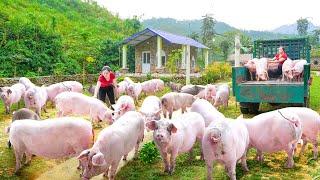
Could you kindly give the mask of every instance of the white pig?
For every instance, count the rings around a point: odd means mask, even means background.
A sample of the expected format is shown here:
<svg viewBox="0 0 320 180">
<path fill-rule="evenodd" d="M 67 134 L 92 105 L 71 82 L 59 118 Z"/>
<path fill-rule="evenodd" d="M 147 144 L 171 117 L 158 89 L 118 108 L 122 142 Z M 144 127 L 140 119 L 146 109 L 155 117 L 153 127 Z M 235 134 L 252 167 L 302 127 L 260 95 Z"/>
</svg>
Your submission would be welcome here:
<svg viewBox="0 0 320 180">
<path fill-rule="evenodd" d="M 289 82 L 290 81 L 293 79 L 293 74 L 292 72 L 294 64 L 292 60 L 288 58 L 286 61 L 285 60 L 282 66 L 282 81 L 285 81 L 286 78 Z"/>
<path fill-rule="evenodd" d="M 138 152 L 140 142 L 142 142 L 144 135 L 144 122 L 142 117 L 140 113 L 131 111 L 122 116 L 115 123 L 101 131 L 97 139 L 92 148 L 86 150 L 81 153 L 78 158 L 81 162 L 82 167 L 83 171 L 81 177 L 85 180 L 89 179 L 94 176 L 104 173 L 105 178 L 109 176 L 111 180 L 115 178 L 115 174 L 122 156 L 126 157 L 129 152 L 135 147 L 135 158 Z"/>
<path fill-rule="evenodd" d="M 105 121 L 109 121 L 107 122 L 112 123 L 112 111 L 101 101 L 93 97 L 90 97 L 80 93 L 74 92 L 63 92 L 56 96 L 55 100 L 54 100 L 56 107 L 58 111 L 58 117 L 60 117 L 70 115 L 86 115 L 90 116 L 91 121 L 98 122 Z"/>
<path fill-rule="evenodd" d="M 122 81 L 118 83 L 117 86 L 117 92 L 116 92 L 118 99 L 120 96 L 120 95 L 125 93 L 126 91 L 127 86 L 128 88 L 129 83 L 126 81 Z"/>
<path fill-rule="evenodd" d="M 298 115 L 292 111 L 286 111 L 277 110 L 261 114 L 254 117 L 250 120 L 244 121 L 248 130 L 250 138 L 250 147 L 257 148 L 257 158 L 259 161 L 263 161 L 263 152 L 267 152 L 270 153 L 285 150 L 288 156 L 288 160 L 286 164 L 286 168 L 291 168 L 294 166 L 294 162 L 293 157 L 295 148 L 298 141 L 301 137 L 302 133 L 302 127 L 300 119 Z"/>
<path fill-rule="evenodd" d="M 117 120 L 119 118 L 124 114 L 129 111 L 135 111 L 135 104 L 133 98 L 129 96 L 125 95 L 121 96 L 120 97 L 117 101 L 115 105 L 113 105 L 114 111 L 112 114 L 113 114 L 113 121 Z"/>
<path fill-rule="evenodd" d="M 266 58 L 262 58 L 258 59 L 255 59 L 254 61 L 256 68 L 256 80 L 258 81 L 260 80 L 265 81 L 269 79 L 268 74 L 268 59 Z"/>
<path fill-rule="evenodd" d="M 189 112 L 182 115 L 173 120 L 169 121 L 165 119 L 162 119 L 158 121 L 151 121 L 146 124 L 149 129 L 153 130 L 153 138 L 156 145 L 159 150 L 165 166 L 165 172 L 170 173 L 168 174 L 173 174 L 175 167 L 175 161 L 178 155 L 185 152 L 190 152 L 190 158 L 192 157 L 192 153 L 193 147 L 197 139 L 201 143 L 203 136 L 205 125 L 204 121 L 201 115 L 197 113 L 193 112 Z M 170 155 L 170 161 L 167 159 Z"/>
<path fill-rule="evenodd" d="M 25 77 L 21 77 L 19 80 L 19 83 L 23 84 L 25 87 L 27 91 L 30 87 L 34 87 L 35 86 L 29 79 Z"/>
<path fill-rule="evenodd" d="M 249 134 L 247 129 L 243 122 L 234 120 L 221 119 L 223 120 L 213 121 L 206 129 L 202 141 L 202 148 L 204 156 L 205 161 L 207 166 L 207 180 L 213 179 L 211 178 L 213 161 L 218 161 L 224 165 L 230 179 L 235 180 L 236 178 L 236 165 L 238 160 L 241 159 L 242 166 L 245 171 L 249 171 L 247 165 L 246 160 L 246 156 L 249 144 Z"/>
<path fill-rule="evenodd" d="M 64 81 L 59 83 L 53 84 L 47 87 L 46 88 L 48 95 L 48 100 L 53 101 L 57 95 L 63 92 L 69 91 L 73 92 L 77 92 L 82 93 L 83 89 L 83 88 L 82 84 L 76 81 Z"/>
<path fill-rule="evenodd" d="M 8 114 L 10 113 L 10 109 L 12 105 L 12 104 L 17 103 L 22 99 L 24 95 L 26 90 L 24 85 L 20 83 L 18 83 L 8 87 L 1 87 L 0 90 L 0 95 L 3 102 L 5 106 L 6 112 Z"/>
<path fill-rule="evenodd" d="M 30 162 L 32 155 L 53 159 L 63 158 L 77 156 L 85 149 L 89 148 L 93 140 L 93 130 L 90 122 L 82 119 L 82 118 L 67 117 L 63 118 L 60 118 L 44 120 L 42 121 L 32 120 L 14 121 L 11 125 L 9 136 L 10 141 L 14 149 L 16 160 L 16 173 L 21 167 L 21 162 L 25 153 L 26 156 L 26 163 Z"/>
<path fill-rule="evenodd" d="M 307 62 L 306 60 L 294 60 L 294 66 L 292 70 L 293 74 L 293 78 L 294 78 L 298 81 L 302 81 L 303 73 L 304 69 L 304 65 L 308 63 Z"/>
<path fill-rule="evenodd" d="M 149 93 L 154 94 L 156 92 L 160 91 L 164 89 L 164 82 L 160 79 L 150 79 L 152 80 L 145 81 L 141 83 L 142 89 L 142 91 L 146 94 L 151 94 Z"/>
<path fill-rule="evenodd" d="M 127 95 L 131 96 L 133 98 L 137 101 L 142 91 L 142 87 L 141 83 L 132 83 L 134 84 L 129 84 L 126 90 Z"/>
<path fill-rule="evenodd" d="M 251 80 L 255 80 L 253 78 L 253 74 L 256 73 L 256 68 L 255 61 L 259 60 L 255 58 L 250 60 L 245 64 L 243 65 L 246 67 L 247 67 L 250 74 L 250 76 Z"/>
<path fill-rule="evenodd" d="M 144 100 L 139 111 L 145 117 L 145 121 L 146 123 L 152 120 L 160 120 L 160 114 L 162 109 L 161 108 L 161 100 L 156 96 L 149 96 L 144 99 Z"/>
<path fill-rule="evenodd" d="M 163 114 L 166 119 L 167 115 L 167 111 L 169 114 L 169 120 L 170 118 L 171 120 L 173 111 L 175 111 L 181 109 L 182 113 L 186 112 L 186 108 L 191 106 L 194 101 L 195 101 L 195 97 L 193 95 L 185 93 L 170 92 L 162 96 L 161 101 Z"/>
<path fill-rule="evenodd" d="M 42 109 L 46 112 L 45 106 L 48 98 L 47 92 L 45 87 L 41 87 L 35 86 L 34 87 L 30 87 L 26 92 L 24 97 L 24 101 L 27 108 L 30 109 L 35 109 L 36 112 L 40 117 L 41 113 L 41 109 Z"/>
<path fill-rule="evenodd" d="M 214 121 L 217 121 L 225 118 L 225 116 L 221 113 L 210 103 L 206 100 L 202 99 L 198 99 L 192 104 L 190 112 L 196 112 L 202 115 L 203 119 L 204 118 L 206 128 L 208 126 L 209 126 L 210 123 Z"/>
<path fill-rule="evenodd" d="M 218 91 L 217 89 L 214 105 L 215 107 L 219 107 L 220 105 L 224 105 L 222 106 L 227 107 L 228 105 L 228 103 L 230 92 L 229 86 L 227 84 L 223 84 L 219 86 L 218 87 Z"/>
</svg>

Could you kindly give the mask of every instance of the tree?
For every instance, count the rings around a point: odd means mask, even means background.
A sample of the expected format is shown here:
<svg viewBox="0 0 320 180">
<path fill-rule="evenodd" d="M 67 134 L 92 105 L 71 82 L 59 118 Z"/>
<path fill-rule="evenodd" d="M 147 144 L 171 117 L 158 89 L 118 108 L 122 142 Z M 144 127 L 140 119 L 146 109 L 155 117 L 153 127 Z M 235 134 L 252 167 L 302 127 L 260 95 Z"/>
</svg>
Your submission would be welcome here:
<svg viewBox="0 0 320 180">
<path fill-rule="evenodd" d="M 223 53 L 224 60 L 227 60 L 229 52 L 229 48 L 231 47 L 231 42 L 228 40 L 227 39 L 223 40 L 220 44 L 220 47 Z"/>
<path fill-rule="evenodd" d="M 187 36 L 190 37 L 190 38 L 195 40 L 198 41 L 200 37 L 199 35 L 200 34 L 196 32 L 193 32 Z"/>
<path fill-rule="evenodd" d="M 203 44 L 204 44 L 209 47 L 211 47 L 213 43 L 213 40 L 215 33 L 216 35 L 214 27 L 216 23 L 215 19 L 209 15 L 207 14 L 203 17 L 201 29 L 202 40 Z"/>
<path fill-rule="evenodd" d="M 307 34 L 309 24 L 309 20 L 308 22 L 307 18 L 301 18 L 297 20 L 297 30 L 299 35 L 302 36 L 308 35 Z"/>
</svg>

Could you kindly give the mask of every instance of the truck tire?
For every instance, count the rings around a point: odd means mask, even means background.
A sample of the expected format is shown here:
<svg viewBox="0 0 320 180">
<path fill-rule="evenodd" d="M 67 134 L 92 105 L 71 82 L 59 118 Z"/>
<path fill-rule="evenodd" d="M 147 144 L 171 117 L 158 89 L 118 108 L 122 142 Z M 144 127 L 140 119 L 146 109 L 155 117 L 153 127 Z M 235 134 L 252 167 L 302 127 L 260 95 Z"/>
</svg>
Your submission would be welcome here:
<svg viewBox="0 0 320 180">
<path fill-rule="evenodd" d="M 260 103 L 254 103 L 240 102 L 240 110 L 242 114 L 258 114 L 259 112 L 259 107 Z"/>
<path fill-rule="evenodd" d="M 249 114 L 249 109 L 246 107 L 241 107 L 240 105 L 240 110 L 242 114 Z"/>
<path fill-rule="evenodd" d="M 260 103 L 251 103 L 251 107 L 249 109 L 249 113 L 252 114 L 258 114 L 259 113 L 259 109 Z"/>
</svg>

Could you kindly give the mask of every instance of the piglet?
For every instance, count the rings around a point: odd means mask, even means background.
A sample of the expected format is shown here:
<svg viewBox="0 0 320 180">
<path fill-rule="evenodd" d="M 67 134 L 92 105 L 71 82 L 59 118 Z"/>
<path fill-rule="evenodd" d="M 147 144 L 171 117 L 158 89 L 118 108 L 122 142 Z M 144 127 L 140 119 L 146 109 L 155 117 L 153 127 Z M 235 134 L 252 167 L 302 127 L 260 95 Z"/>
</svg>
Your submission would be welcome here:
<svg viewBox="0 0 320 180">
<path fill-rule="evenodd" d="M 293 77 L 293 73 L 292 72 L 294 65 L 293 61 L 292 60 L 288 58 L 283 64 L 282 67 L 282 81 L 289 80 L 287 81 L 292 81 Z"/>
<path fill-rule="evenodd" d="M 25 104 L 28 109 L 35 109 L 36 112 L 40 117 L 41 113 L 41 109 L 42 109 L 46 112 L 45 106 L 47 101 L 48 97 L 47 91 L 45 87 L 41 87 L 35 86 L 34 87 L 30 87 L 26 92 L 24 98 L 24 100 Z"/>
<path fill-rule="evenodd" d="M 142 117 L 140 113 L 132 111 L 130 111 L 118 119 L 115 123 L 108 127 L 102 130 L 99 134 L 98 138 L 94 144 L 92 148 L 83 151 L 78 157 L 81 163 L 82 169 L 83 170 L 81 174 L 82 179 L 86 180 L 103 173 L 106 178 L 109 174 L 109 179 L 113 180 L 115 177 L 116 171 L 120 162 L 122 157 L 127 155 L 134 147 L 135 151 L 134 157 L 136 157 L 138 153 L 139 145 L 143 140 L 144 134 L 144 122 Z"/>
<path fill-rule="evenodd" d="M 220 119 L 222 120 L 213 121 L 206 129 L 202 141 L 202 148 L 204 157 L 207 167 L 207 179 L 211 180 L 213 161 L 218 161 L 224 165 L 230 179 L 235 180 L 236 178 L 236 167 L 237 161 L 241 159 L 242 166 L 245 171 L 249 171 L 247 165 L 246 160 L 246 156 L 249 144 L 249 134 L 247 129 L 243 122 L 234 120 Z"/>
<path fill-rule="evenodd" d="M 245 64 L 244 65 L 248 70 L 250 74 L 251 80 L 255 80 L 253 78 L 254 76 L 252 75 L 256 73 L 256 68 L 255 61 L 259 60 L 257 59 L 253 59 L 251 60 L 250 60 Z"/>
<path fill-rule="evenodd" d="M 211 122 L 220 120 L 225 118 L 225 116 L 221 113 L 210 103 L 206 100 L 202 99 L 197 99 L 192 105 L 190 111 L 192 112 L 196 112 L 202 115 L 202 118 L 203 116 L 205 123 L 206 128 Z"/>
<path fill-rule="evenodd" d="M 101 101 L 93 97 L 90 97 L 80 93 L 74 92 L 63 92 L 56 96 L 55 100 L 54 100 L 56 107 L 58 111 L 58 117 L 61 117 L 71 115 L 85 115 L 90 116 L 91 121 L 98 122 L 104 121 L 108 121 L 110 125 L 112 122 L 112 111 Z"/>
<path fill-rule="evenodd" d="M 161 101 L 163 114 L 166 119 L 167 115 L 167 111 L 169 114 L 169 120 L 170 118 L 171 120 L 173 111 L 175 111 L 179 109 L 181 109 L 182 113 L 186 112 L 186 108 L 191 106 L 194 101 L 195 101 L 195 97 L 192 95 L 185 93 L 170 92 L 162 96 Z"/>
<path fill-rule="evenodd" d="M 230 92 L 229 86 L 226 84 L 221 84 L 218 88 L 216 94 L 214 105 L 216 107 L 218 107 L 222 105 L 225 107 L 229 106 L 228 105 L 228 103 Z"/>
<path fill-rule="evenodd" d="M 32 155 L 35 155 L 41 157 L 53 159 L 57 159 L 77 156 L 84 150 L 90 147 L 93 140 L 93 131 L 91 123 L 81 118 L 69 117 L 59 118 L 44 120 L 43 121 L 31 120 L 16 121 L 11 124 L 9 136 L 10 141 L 13 147 L 16 159 L 16 166 L 15 173 L 21 168 L 21 162 L 25 153 L 26 156 L 26 163 L 30 163 Z"/>
<path fill-rule="evenodd" d="M 26 90 L 24 85 L 20 83 L 18 83 L 8 87 L 1 87 L 0 90 L 0 95 L 3 102 L 5 106 L 6 112 L 8 114 L 10 113 L 10 109 L 12 105 L 12 104 L 17 103 L 22 99 L 24 95 Z"/>
<path fill-rule="evenodd" d="M 293 75 L 293 79 L 294 78 L 298 81 L 302 81 L 303 73 L 304 69 L 304 65 L 308 64 L 307 63 L 307 61 L 305 60 L 295 60 L 293 61 L 294 65 L 292 71 Z"/>
<path fill-rule="evenodd" d="M 135 111 L 135 106 L 133 98 L 129 96 L 125 95 L 122 95 L 117 101 L 115 105 L 113 105 L 114 111 L 112 114 L 113 114 L 113 121 L 117 120 L 118 119 L 124 114 L 129 111 Z"/>
<path fill-rule="evenodd" d="M 29 79 L 25 77 L 22 77 L 19 79 L 19 83 L 23 84 L 25 86 L 26 90 L 27 90 L 32 87 L 36 87 L 35 86 Z"/>
<path fill-rule="evenodd" d="M 189 112 L 182 115 L 170 121 L 163 119 L 156 121 L 151 121 L 146 124 L 149 129 L 153 130 L 153 139 L 156 145 L 159 150 L 165 166 L 165 172 L 170 173 L 168 174 L 173 174 L 176 164 L 175 162 L 178 155 L 185 152 L 190 152 L 190 159 L 192 156 L 192 150 L 194 145 L 197 139 L 201 143 L 204 131 L 205 125 L 204 121 L 201 115 L 197 113 L 193 112 Z M 170 156 L 170 162 L 168 159 Z"/>
</svg>

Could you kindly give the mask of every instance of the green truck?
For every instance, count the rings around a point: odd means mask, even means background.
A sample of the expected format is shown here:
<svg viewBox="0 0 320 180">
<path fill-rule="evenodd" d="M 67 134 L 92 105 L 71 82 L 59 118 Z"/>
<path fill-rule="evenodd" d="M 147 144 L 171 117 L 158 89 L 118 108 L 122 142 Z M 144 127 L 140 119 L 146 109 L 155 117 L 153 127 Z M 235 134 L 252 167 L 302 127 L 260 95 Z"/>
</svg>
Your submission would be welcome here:
<svg viewBox="0 0 320 180">
<path fill-rule="evenodd" d="M 246 67 L 232 67 L 232 88 L 236 101 L 240 103 L 240 109 L 243 114 L 253 113 L 254 114 L 258 112 L 260 103 L 281 104 L 308 106 L 309 102 L 310 86 L 309 88 L 310 70 L 310 52 L 311 48 L 307 38 L 296 38 L 294 39 L 264 40 L 258 40 L 254 42 L 253 53 L 253 58 L 260 58 L 264 57 L 273 58 L 277 51 L 278 47 L 282 46 L 284 47 L 289 58 L 293 60 L 300 59 L 305 59 L 309 63 L 304 66 L 303 79 L 301 82 L 295 82 L 281 81 L 278 79 L 271 79 L 267 81 L 251 81 L 249 72 Z"/>
</svg>

